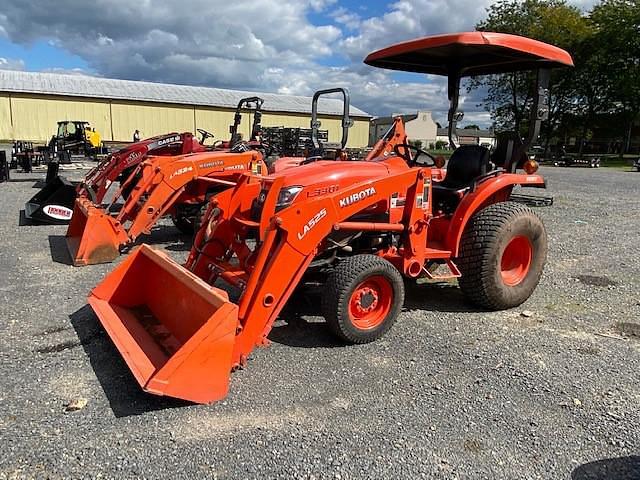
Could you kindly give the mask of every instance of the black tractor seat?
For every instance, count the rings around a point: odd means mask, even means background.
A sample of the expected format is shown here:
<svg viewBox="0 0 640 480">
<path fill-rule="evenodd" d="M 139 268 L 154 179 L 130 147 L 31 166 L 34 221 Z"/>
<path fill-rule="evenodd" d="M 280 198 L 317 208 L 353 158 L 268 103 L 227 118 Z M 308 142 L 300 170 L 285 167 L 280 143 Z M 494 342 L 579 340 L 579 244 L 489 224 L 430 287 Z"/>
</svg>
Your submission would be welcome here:
<svg viewBox="0 0 640 480">
<path fill-rule="evenodd" d="M 455 150 L 448 161 L 446 175 L 443 181 L 432 185 L 433 191 L 434 211 L 441 210 L 447 213 L 454 211 L 463 196 L 473 185 L 476 180 L 495 170 L 495 166 L 490 160 L 490 152 L 486 147 L 478 145 L 462 145 Z"/>
</svg>

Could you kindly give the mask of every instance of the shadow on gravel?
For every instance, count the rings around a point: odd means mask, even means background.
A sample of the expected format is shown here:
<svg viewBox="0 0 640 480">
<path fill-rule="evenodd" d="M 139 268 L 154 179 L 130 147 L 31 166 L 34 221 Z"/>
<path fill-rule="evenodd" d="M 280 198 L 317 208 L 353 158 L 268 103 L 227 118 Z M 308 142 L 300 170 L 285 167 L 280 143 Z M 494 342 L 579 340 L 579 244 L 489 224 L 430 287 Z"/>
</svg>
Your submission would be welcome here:
<svg viewBox="0 0 640 480">
<path fill-rule="evenodd" d="M 152 228 L 151 235 L 142 236 L 136 243 L 136 245 L 144 243 L 151 245 L 161 245 L 166 249 L 172 251 L 190 251 L 193 240 L 193 236 L 181 233 L 177 228 L 172 225 L 159 225 Z"/>
<path fill-rule="evenodd" d="M 324 321 L 310 321 L 302 317 L 321 317 L 321 289 L 313 289 L 309 291 L 296 291 L 283 310 L 278 318 L 287 324 L 274 326 L 268 337 L 272 342 L 299 348 L 315 348 L 320 347 L 329 348 L 345 346 L 330 331 Z M 467 303 L 457 285 L 445 282 L 420 284 L 410 283 L 405 284 L 405 299 L 403 311 L 446 312 L 464 313 L 485 311 Z"/>
<path fill-rule="evenodd" d="M 424 310 L 430 312 L 476 313 L 486 311 L 481 308 L 467 303 L 461 291 L 457 285 L 446 282 L 438 282 L 436 283 L 424 283 L 420 284 L 412 283 L 405 283 L 405 294 L 404 311 L 411 310 Z"/>
<path fill-rule="evenodd" d="M 145 393 L 140 387 L 117 350 L 103 329 L 98 319 L 89 305 L 86 305 L 69 316 L 72 325 L 74 329 L 106 396 L 114 415 L 119 418 L 143 414 L 152 411 L 183 407 L 192 405 L 191 403 L 165 397 L 160 397 Z"/>
<path fill-rule="evenodd" d="M 344 343 L 340 342 L 329 330 L 324 321 L 309 321 L 302 317 L 317 317 L 321 315 L 320 308 L 321 299 L 319 293 L 315 291 L 296 292 L 285 306 L 278 318 L 287 324 L 272 327 L 268 339 L 276 343 L 301 348 L 326 348 L 343 347 Z"/>
<path fill-rule="evenodd" d="M 73 265 L 72 260 L 66 245 L 65 236 L 61 235 L 48 235 L 51 257 L 53 261 L 57 263 L 61 263 L 67 265 Z"/>
<path fill-rule="evenodd" d="M 584 464 L 574 469 L 571 475 L 571 480 L 635 480 L 640 479 L 640 456 L 627 456 L 600 460 Z"/>
</svg>

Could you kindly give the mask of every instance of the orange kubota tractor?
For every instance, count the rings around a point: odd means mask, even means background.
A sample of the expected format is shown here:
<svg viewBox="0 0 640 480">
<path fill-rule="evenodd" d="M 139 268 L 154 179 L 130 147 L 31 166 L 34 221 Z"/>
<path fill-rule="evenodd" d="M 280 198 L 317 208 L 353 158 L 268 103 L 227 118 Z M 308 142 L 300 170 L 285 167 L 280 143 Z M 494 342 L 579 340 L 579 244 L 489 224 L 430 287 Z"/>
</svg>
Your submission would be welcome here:
<svg viewBox="0 0 640 480">
<path fill-rule="evenodd" d="M 447 76 L 449 80 L 449 139 L 455 148 L 460 78 L 468 76 L 528 70 L 538 71 L 529 135 L 523 142 L 518 135 L 506 136 L 494 155 L 480 145 L 457 146 L 445 171 L 440 160 L 408 144 L 401 145 L 369 162 L 319 161 L 264 177 L 244 175 L 236 187 L 213 197 L 184 268 L 144 244 L 91 292 L 88 301 L 144 391 L 199 402 L 211 402 L 227 396 L 230 372 L 245 365 L 253 348 L 265 344 L 273 323 L 294 290 L 308 281 L 323 284 L 322 312 L 330 329 L 347 343 L 371 343 L 390 329 L 404 305 L 404 278 L 457 277 L 463 293 L 473 303 L 490 310 L 511 308 L 525 301 L 537 286 L 546 259 L 547 238 L 543 222 L 528 206 L 510 200 L 514 186 L 545 188 L 545 182 L 525 153 L 547 112 L 548 74 L 551 68 L 573 65 L 570 55 L 559 48 L 519 36 L 485 32 L 474 32 L 422 38 L 394 45 L 370 54 L 364 62 L 372 66 Z M 238 304 L 230 302 L 221 282 L 233 285 L 241 291 Z M 437 263 L 441 274 L 430 268 Z"/>
<path fill-rule="evenodd" d="M 176 227 L 185 234 L 193 233 L 209 197 L 222 190 L 232 187 L 244 172 L 266 173 L 268 169 L 264 161 L 266 147 L 260 140 L 260 127 L 262 99 L 257 96 L 241 100 L 237 107 L 233 124 L 230 128 L 231 140 L 215 147 L 223 149 L 232 145 L 230 150 L 216 150 L 209 152 L 171 157 L 151 157 L 140 164 L 122 185 L 115 198 L 119 197 L 124 190 L 128 192 L 126 201 L 115 217 L 107 209 L 99 207 L 88 198 L 79 198 L 76 203 L 73 218 L 66 234 L 67 245 L 74 265 L 79 266 L 110 262 L 117 258 L 121 249 L 130 247 L 141 235 L 150 233 L 151 229 L 162 216 L 170 215 Z M 348 135 L 347 131 L 351 124 L 349 117 L 349 96 L 345 89 L 332 89 L 315 92 L 312 102 L 313 158 L 279 158 L 272 163 L 271 170 L 277 171 L 329 155 L 340 155 L 346 145 Z M 317 130 L 319 126 L 317 105 L 320 96 L 340 92 L 343 96 L 342 143 L 338 146 L 320 144 L 317 140 Z M 254 119 L 249 142 L 240 141 L 238 130 L 241 120 L 240 108 L 254 106 Z"/>
</svg>

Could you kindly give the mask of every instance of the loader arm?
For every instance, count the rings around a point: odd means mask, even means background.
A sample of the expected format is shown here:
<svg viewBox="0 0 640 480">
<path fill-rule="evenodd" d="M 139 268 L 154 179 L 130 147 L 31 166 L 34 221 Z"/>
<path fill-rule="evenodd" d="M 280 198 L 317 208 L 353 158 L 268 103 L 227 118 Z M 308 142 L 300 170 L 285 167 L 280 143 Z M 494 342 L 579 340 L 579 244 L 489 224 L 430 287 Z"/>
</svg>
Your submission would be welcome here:
<svg viewBox="0 0 640 480">
<path fill-rule="evenodd" d="M 95 204 L 101 204 L 111 184 L 118 179 L 125 170 L 132 168 L 142 162 L 149 155 L 175 154 L 182 155 L 194 152 L 194 144 L 193 135 L 189 132 L 179 134 L 174 132 L 165 135 L 153 137 L 131 145 L 111 155 L 88 173 L 84 181 L 78 188 L 78 193 L 82 196 L 87 195 Z"/>
<path fill-rule="evenodd" d="M 394 122 L 387 132 L 376 143 L 363 161 L 369 161 L 381 157 L 385 158 L 393 153 L 396 146 L 402 144 L 407 144 L 408 141 L 402 118 L 399 116 L 394 118 Z"/>
<path fill-rule="evenodd" d="M 151 157 L 140 164 L 121 188 L 125 188 L 130 184 L 135 185 L 117 216 L 111 216 L 107 210 L 94 205 L 87 199 L 78 198 L 74 210 L 74 214 L 66 235 L 67 246 L 74 265 L 79 266 L 113 261 L 124 247 L 130 246 L 143 234 L 149 233 L 154 224 L 164 215 L 170 213 L 180 204 L 190 204 L 197 205 L 205 202 L 210 191 L 233 187 L 238 178 L 247 171 L 266 169 L 261 154 L 256 151 L 237 153 L 216 151 L 175 157 Z"/>
<path fill-rule="evenodd" d="M 130 242 L 134 242 L 141 234 L 149 234 L 152 226 L 163 216 L 170 212 L 177 203 L 186 202 L 197 203 L 206 201 L 206 193 L 213 186 L 228 187 L 234 185 L 241 173 L 251 170 L 253 164 L 262 161 L 260 154 L 254 151 L 240 153 L 219 153 L 210 157 L 187 156 L 179 160 L 161 159 L 160 164 L 151 162 L 143 167 L 141 186 L 136 187 L 116 218 L 116 222 L 125 225 L 130 222 L 127 228 L 127 235 Z"/>
</svg>

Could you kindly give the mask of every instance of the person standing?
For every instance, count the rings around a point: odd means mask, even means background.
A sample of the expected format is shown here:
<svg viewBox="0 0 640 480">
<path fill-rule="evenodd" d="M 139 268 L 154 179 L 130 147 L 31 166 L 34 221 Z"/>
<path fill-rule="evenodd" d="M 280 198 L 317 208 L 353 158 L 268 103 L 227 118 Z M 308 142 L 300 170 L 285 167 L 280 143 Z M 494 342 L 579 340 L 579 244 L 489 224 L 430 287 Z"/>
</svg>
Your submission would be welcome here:
<svg viewBox="0 0 640 480">
<path fill-rule="evenodd" d="M 139 142 L 140 140 L 140 133 L 138 129 L 136 129 L 133 135 L 133 142 Z"/>
</svg>

